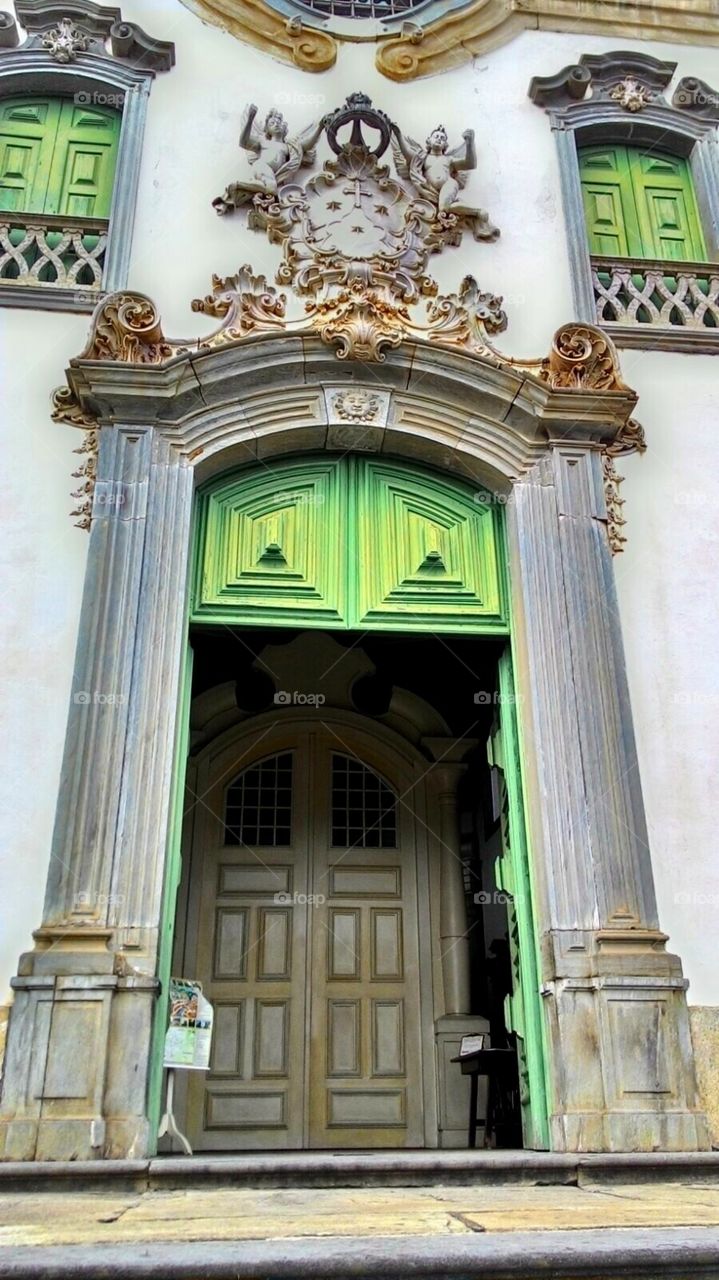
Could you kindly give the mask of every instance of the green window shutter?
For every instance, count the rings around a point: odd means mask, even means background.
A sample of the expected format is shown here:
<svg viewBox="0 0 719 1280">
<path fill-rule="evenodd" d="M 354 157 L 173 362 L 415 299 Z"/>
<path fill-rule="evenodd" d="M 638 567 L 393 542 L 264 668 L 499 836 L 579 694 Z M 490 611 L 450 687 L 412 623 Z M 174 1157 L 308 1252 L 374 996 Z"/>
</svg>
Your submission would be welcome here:
<svg viewBox="0 0 719 1280">
<path fill-rule="evenodd" d="M 0 104 L 0 210 L 108 218 L 110 211 L 122 113 L 114 110 L 91 108 L 66 99 L 29 99 L 8 99 Z"/>
<path fill-rule="evenodd" d="M 686 159 L 655 151 L 620 146 L 608 147 L 593 146 L 579 149 L 579 163 L 590 252 L 598 255 L 664 259 L 668 261 L 706 260 L 706 250 L 689 166 Z"/>
<path fill-rule="evenodd" d="M 6 99 L 0 103 L 0 210 L 7 211 L 44 212 L 51 164 L 59 125 L 61 102 L 57 99 Z"/>
<path fill-rule="evenodd" d="M 51 168 L 45 212 L 82 217 L 108 218 L 110 211 L 115 167 L 120 129 L 120 115 L 118 111 L 92 108 L 66 100 L 62 105 L 56 143 Z"/>
<path fill-rule="evenodd" d="M 641 237 L 626 147 L 583 147 L 579 153 L 581 181 L 590 247 L 590 252 L 601 255 L 642 256 Z"/>
<path fill-rule="evenodd" d="M 706 250 L 689 165 L 686 159 L 656 152 L 644 153 L 637 149 L 631 154 L 633 182 L 646 256 L 675 261 L 706 261 Z"/>
</svg>

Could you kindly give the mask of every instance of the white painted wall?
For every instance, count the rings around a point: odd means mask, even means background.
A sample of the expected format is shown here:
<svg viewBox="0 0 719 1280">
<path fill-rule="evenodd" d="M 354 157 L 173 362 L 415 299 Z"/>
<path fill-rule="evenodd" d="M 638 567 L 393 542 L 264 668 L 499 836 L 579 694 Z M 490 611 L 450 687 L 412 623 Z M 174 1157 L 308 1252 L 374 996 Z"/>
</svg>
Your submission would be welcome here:
<svg viewBox="0 0 719 1280">
<path fill-rule="evenodd" d="M 467 67 L 410 85 L 395 85 L 375 72 L 372 46 L 341 46 L 337 67 L 317 77 L 286 67 L 194 17 L 178 0 L 124 1 L 122 15 L 177 46 L 177 66 L 152 86 L 129 286 L 151 295 L 159 306 L 168 335 L 207 333 L 215 322 L 190 313 L 190 299 L 209 292 L 211 273 L 230 274 L 246 261 L 272 278 L 280 251 L 246 228 L 243 214 L 218 219 L 209 203 L 239 172 L 238 132 L 244 103 L 254 99 L 262 111 L 275 104 L 297 128 L 341 103 L 349 91 L 362 89 L 408 133 L 420 139 L 441 119 L 454 142 L 469 125 L 476 129 L 481 162 L 474 180 L 480 202 L 503 232 L 497 245 L 466 243 L 431 262 L 441 288 L 453 290 L 467 271 L 504 298 L 511 325 L 498 344 L 510 354 L 534 356 L 547 352 L 553 331 L 573 313 L 556 155 L 546 116 L 525 95 L 532 74 L 552 74 L 584 53 L 623 47 L 679 62 L 679 71 L 719 85 L 719 55 L 696 48 L 529 32 Z M 625 464 L 629 547 L 616 566 L 663 925 L 685 961 L 693 1002 L 719 1004 L 719 985 L 713 971 L 713 937 L 719 893 L 712 783 L 719 702 L 719 607 L 713 586 L 717 553 L 717 481 L 712 482 L 718 362 L 706 357 L 625 352 L 624 376 L 640 393 L 639 415 L 647 430 L 649 453 Z M 0 713 L 0 998 L 39 920 L 60 760 L 87 541 L 67 517 L 76 434 L 49 421 L 49 396 L 69 358 L 81 349 L 87 322 L 82 317 L 0 310 L 4 359 L 2 601 L 4 699 Z"/>
</svg>

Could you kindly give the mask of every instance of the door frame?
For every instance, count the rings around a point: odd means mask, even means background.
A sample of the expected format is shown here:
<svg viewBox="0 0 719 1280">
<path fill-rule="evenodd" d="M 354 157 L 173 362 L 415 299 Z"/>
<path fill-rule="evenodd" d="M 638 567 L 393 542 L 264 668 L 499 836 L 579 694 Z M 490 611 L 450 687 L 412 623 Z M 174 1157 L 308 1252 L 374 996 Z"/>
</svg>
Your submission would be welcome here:
<svg viewBox="0 0 719 1280">
<path fill-rule="evenodd" d="M 426 782 L 428 760 L 411 742 L 389 726 L 374 723 L 360 713 L 329 707 L 321 709 L 322 724 L 339 726 L 353 734 L 353 743 L 363 745 L 362 761 L 389 780 L 396 775 L 403 785 L 410 784 L 413 794 L 412 814 L 415 837 L 417 908 L 417 949 L 419 961 L 419 1024 L 422 1049 L 422 1104 L 425 1148 L 438 1146 L 437 1074 L 434 1041 L 436 975 L 433 954 L 433 939 L 439 927 L 439 914 L 433 922 L 430 886 L 430 861 L 440 848 L 430 849 L 430 837 L 436 834 L 435 827 L 426 821 L 432 800 Z M 196 795 L 203 795 L 210 774 L 218 770 L 221 778 L 226 768 L 228 782 L 233 778 L 232 764 L 245 741 L 248 746 L 241 769 L 277 749 L 276 735 L 288 741 L 303 730 L 317 729 L 319 712 L 313 716 L 303 707 L 283 709 L 281 729 L 276 726 L 276 714 L 268 710 L 220 732 L 187 762 L 187 783 Z M 187 944 L 194 927 L 195 947 L 197 938 L 197 923 L 192 918 L 190 895 L 193 878 L 202 873 L 198 862 L 194 863 L 195 810 L 178 831 L 186 869 L 178 886 L 173 964 L 195 955 Z M 188 1082 L 182 1075 L 176 1084 L 177 1113 L 186 1113 Z M 259 741 L 266 744 L 266 750 L 252 751 L 252 745 L 264 729 L 278 730 L 274 738 L 271 731 Z"/>
</svg>

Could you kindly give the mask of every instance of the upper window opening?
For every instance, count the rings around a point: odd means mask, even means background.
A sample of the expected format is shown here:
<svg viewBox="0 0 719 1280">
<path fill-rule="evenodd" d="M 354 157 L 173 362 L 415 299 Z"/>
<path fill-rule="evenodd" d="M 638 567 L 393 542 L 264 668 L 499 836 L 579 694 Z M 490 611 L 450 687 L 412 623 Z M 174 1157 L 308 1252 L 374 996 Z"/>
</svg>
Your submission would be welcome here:
<svg viewBox="0 0 719 1280">
<path fill-rule="evenodd" d="M 122 113 L 117 109 L 82 105 L 70 98 L 28 97 L 0 101 L 0 238 L 0 280 L 39 285 L 57 285 L 91 289 L 101 288 Z"/>
<path fill-rule="evenodd" d="M 591 254 L 679 261 L 706 261 L 707 255 L 690 168 L 686 159 L 662 151 L 625 146 L 592 146 L 579 149 L 581 181 Z"/>
<path fill-rule="evenodd" d="M 273 847 L 288 846 L 291 842 L 292 800 L 292 753 L 287 752 L 264 759 L 244 770 L 227 789 L 225 812 L 225 844 L 237 845 Z"/>
<path fill-rule="evenodd" d="M 375 773 L 358 760 L 338 754 L 332 755 L 332 847 L 395 848 L 397 843 L 397 797 L 392 789 Z"/>
</svg>

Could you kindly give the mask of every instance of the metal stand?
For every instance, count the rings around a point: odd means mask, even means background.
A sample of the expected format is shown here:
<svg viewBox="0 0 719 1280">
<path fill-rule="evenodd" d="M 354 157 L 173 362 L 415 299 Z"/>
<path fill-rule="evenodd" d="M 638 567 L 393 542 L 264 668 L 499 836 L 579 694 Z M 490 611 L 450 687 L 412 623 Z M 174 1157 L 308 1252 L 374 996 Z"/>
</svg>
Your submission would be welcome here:
<svg viewBox="0 0 719 1280">
<path fill-rule="evenodd" d="M 189 1142 L 185 1136 L 179 1129 L 176 1122 L 173 1109 L 175 1073 L 173 1068 L 168 1068 L 167 1073 L 166 1108 L 159 1125 L 158 1138 L 167 1135 L 179 1141 L 186 1155 L 191 1156 L 193 1152 Z"/>
</svg>

